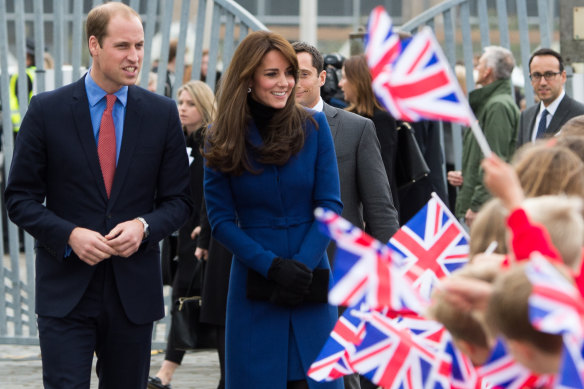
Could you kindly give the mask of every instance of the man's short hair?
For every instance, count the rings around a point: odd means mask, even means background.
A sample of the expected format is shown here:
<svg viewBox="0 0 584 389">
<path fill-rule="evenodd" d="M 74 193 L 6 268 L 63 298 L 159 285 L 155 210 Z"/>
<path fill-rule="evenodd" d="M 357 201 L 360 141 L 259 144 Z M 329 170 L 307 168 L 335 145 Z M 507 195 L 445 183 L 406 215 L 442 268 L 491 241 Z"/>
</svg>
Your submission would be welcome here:
<svg viewBox="0 0 584 389">
<path fill-rule="evenodd" d="M 559 62 L 559 71 L 562 72 L 564 71 L 564 63 L 563 59 L 560 54 L 552 49 L 548 48 L 541 48 L 533 53 L 530 58 L 528 64 L 528 68 L 531 73 L 530 67 L 533 59 L 533 58 L 537 56 L 552 56 L 556 57 Z"/>
<path fill-rule="evenodd" d="M 110 3 L 105 3 L 93 8 L 89 13 L 87 17 L 86 26 L 87 42 L 91 36 L 95 36 L 101 48 L 103 40 L 106 36 L 109 22 L 114 15 L 118 14 L 124 17 L 136 16 L 141 21 L 140 15 L 133 9 L 127 5 L 120 2 L 108 2 Z"/>
<path fill-rule="evenodd" d="M 312 63 L 313 67 L 317 70 L 317 76 L 324 70 L 324 60 L 322 54 L 313 46 L 305 42 L 294 42 L 292 45 L 294 49 L 297 54 L 303 52 L 309 53 L 312 58 Z"/>
<path fill-rule="evenodd" d="M 507 49 L 500 46 L 488 46 L 484 48 L 484 53 L 486 61 L 486 66 L 493 69 L 494 75 L 497 80 L 509 80 L 515 65 L 515 61 L 513 55 L 510 50 Z"/>
</svg>

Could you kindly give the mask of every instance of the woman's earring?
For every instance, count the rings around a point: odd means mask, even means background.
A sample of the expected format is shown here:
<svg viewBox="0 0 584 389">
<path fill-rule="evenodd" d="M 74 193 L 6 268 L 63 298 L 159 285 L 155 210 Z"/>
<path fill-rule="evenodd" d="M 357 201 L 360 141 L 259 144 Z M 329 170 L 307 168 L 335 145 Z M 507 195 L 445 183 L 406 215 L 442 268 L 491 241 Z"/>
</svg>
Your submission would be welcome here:
<svg viewBox="0 0 584 389">
<path fill-rule="evenodd" d="M 251 87 L 248 87 L 247 92 L 248 94 L 251 93 Z"/>
</svg>

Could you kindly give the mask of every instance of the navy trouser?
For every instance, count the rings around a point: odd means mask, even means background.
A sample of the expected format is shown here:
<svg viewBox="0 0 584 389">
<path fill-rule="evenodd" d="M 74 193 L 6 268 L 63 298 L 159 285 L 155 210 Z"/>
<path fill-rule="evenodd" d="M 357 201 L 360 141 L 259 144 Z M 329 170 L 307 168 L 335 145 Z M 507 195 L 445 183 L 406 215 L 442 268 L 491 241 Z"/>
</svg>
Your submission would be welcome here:
<svg viewBox="0 0 584 389">
<path fill-rule="evenodd" d="M 94 351 L 97 356 L 97 374 L 99 378 L 99 388 L 113 389 L 118 388 L 146 388 L 150 365 L 151 349 L 152 323 L 137 325 L 128 320 L 121 304 L 114 278 L 111 261 L 105 260 L 99 264 L 87 289 L 79 303 L 67 316 L 60 318 L 41 316 L 37 318 L 42 358 L 44 387 L 50 389 L 89 388 Z"/>
</svg>

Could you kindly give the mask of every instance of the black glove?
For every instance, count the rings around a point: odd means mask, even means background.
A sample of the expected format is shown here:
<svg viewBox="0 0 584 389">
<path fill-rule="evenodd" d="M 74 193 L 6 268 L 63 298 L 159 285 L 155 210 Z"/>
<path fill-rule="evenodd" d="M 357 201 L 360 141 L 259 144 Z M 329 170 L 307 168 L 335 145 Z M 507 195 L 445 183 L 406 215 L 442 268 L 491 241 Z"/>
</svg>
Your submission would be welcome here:
<svg viewBox="0 0 584 389">
<path fill-rule="evenodd" d="M 297 260 L 289 259 L 284 259 L 277 257 L 275 257 L 268 271 L 267 275 L 269 279 L 297 294 L 305 295 L 309 292 L 309 288 L 312 280 L 312 271 L 305 265 Z"/>
<path fill-rule="evenodd" d="M 274 291 L 270 297 L 270 302 L 274 303 L 279 305 L 292 307 L 298 305 L 303 302 L 304 298 L 304 294 L 292 291 L 288 288 L 281 285 L 277 285 Z"/>
</svg>

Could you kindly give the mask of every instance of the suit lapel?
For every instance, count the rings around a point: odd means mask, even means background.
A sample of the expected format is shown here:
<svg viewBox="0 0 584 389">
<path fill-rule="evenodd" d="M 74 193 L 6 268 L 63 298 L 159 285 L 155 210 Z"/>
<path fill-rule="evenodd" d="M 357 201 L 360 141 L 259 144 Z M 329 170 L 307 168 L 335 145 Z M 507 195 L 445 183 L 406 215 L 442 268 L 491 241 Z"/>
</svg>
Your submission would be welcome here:
<svg viewBox="0 0 584 389">
<path fill-rule="evenodd" d="M 111 208 L 120 193 L 121 188 L 129 169 L 136 144 L 139 138 L 139 131 L 141 127 L 142 113 L 138 108 L 140 107 L 140 97 L 137 92 L 137 88 L 131 85 L 128 89 L 128 93 L 126 111 L 124 121 L 124 128 L 121 147 L 115 174 L 108 208 Z"/>
<path fill-rule="evenodd" d="M 85 87 L 85 77 L 82 77 L 76 84 L 73 96 L 72 108 L 75 126 L 82 148 L 88 162 L 92 174 L 101 194 L 106 201 L 107 195 L 97 152 L 97 147 L 92 127 L 91 116 L 89 110 L 89 104 Z"/>
<path fill-rule="evenodd" d="M 554 134 L 558 132 L 560 128 L 560 124 L 565 122 L 565 116 L 569 113 L 570 109 L 570 98 L 566 95 L 565 95 L 555 112 L 549 125 L 546 130 L 546 134 Z"/>
<path fill-rule="evenodd" d="M 325 114 L 330 128 L 334 143 L 336 144 L 336 138 L 340 124 L 337 117 L 337 110 L 332 107 L 325 103 L 324 102 L 323 110 Z"/>
</svg>

